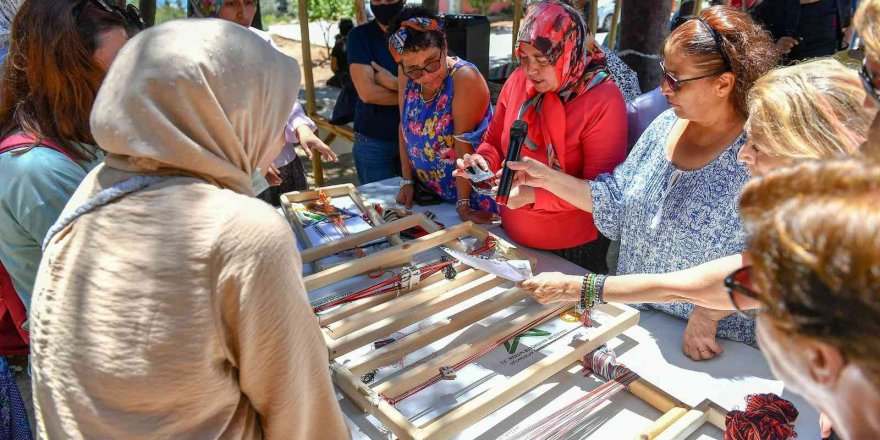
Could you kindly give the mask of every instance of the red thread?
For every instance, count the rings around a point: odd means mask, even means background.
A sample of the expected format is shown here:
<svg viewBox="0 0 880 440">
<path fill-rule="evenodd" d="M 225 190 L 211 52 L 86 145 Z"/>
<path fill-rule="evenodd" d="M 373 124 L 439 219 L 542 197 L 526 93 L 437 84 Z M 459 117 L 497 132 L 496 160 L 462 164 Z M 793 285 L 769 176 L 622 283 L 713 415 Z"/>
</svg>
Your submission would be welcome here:
<svg viewBox="0 0 880 440">
<path fill-rule="evenodd" d="M 746 410 L 742 411 L 735 410 L 727 414 L 725 424 L 726 428 L 724 440 L 787 440 L 797 437 L 793 424 L 797 418 L 799 413 L 792 403 L 772 393 L 766 394 L 756 394 L 748 396 Z"/>
</svg>

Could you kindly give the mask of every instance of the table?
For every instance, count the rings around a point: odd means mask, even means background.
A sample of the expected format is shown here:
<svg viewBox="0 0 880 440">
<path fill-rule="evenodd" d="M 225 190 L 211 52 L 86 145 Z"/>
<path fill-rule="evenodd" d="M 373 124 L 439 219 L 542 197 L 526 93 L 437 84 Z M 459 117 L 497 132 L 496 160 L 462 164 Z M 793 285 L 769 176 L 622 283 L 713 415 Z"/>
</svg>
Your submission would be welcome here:
<svg viewBox="0 0 880 440">
<path fill-rule="evenodd" d="M 681 347 L 681 337 L 686 325 L 685 321 L 658 312 L 642 311 L 639 325 L 628 330 L 611 345 L 621 361 L 643 377 L 689 405 L 695 406 L 708 398 L 729 410 L 745 408 L 745 396 L 755 393 L 773 392 L 793 402 L 800 413 L 796 426 L 799 440 L 819 440 L 818 414 L 805 400 L 787 390 L 782 382 L 775 379 L 760 351 L 740 343 L 718 340 L 726 352 L 711 361 L 695 362 L 684 356 Z M 459 434 L 456 439 L 498 439 L 517 425 L 529 425 L 598 386 L 600 382 L 582 376 L 580 367 L 574 367 L 555 376 L 490 416 Z M 593 412 L 585 422 L 579 438 L 615 440 L 632 437 L 640 428 L 649 426 L 661 413 L 628 393 L 621 393 Z M 340 403 L 354 439 L 386 439 L 389 435 L 372 416 L 365 415 L 340 394 Z M 380 203 L 384 206 L 395 205 L 399 179 L 391 179 L 358 187 L 368 204 Z M 571 274 L 582 274 L 585 270 L 548 252 L 519 247 L 526 253 L 537 258 L 538 264 L 536 272 L 555 271 Z M 460 222 L 452 204 L 425 207 L 414 206 L 414 212 L 432 211 L 437 215 L 437 220 L 449 226 Z M 707 424 L 691 436 L 689 440 L 723 439 L 723 432 Z M 496 224 L 486 228 L 506 239 L 503 229 Z"/>
</svg>

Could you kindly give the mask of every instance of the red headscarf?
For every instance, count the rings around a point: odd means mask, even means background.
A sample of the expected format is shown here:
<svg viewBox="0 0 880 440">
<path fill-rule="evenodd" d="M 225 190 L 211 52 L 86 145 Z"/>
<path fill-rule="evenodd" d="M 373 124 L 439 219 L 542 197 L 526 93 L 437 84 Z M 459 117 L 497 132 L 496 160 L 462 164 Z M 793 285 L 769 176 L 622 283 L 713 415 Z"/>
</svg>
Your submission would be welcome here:
<svg viewBox="0 0 880 440">
<path fill-rule="evenodd" d="M 527 81 L 527 100 L 519 116 L 529 124 L 529 138 L 534 145 L 547 147 L 549 166 L 563 170 L 558 156 L 564 156 L 566 125 L 564 105 L 591 88 L 609 79 L 605 55 L 590 36 L 581 15 L 570 6 L 554 1 L 541 1 L 530 6 L 519 33 L 518 44 L 531 44 L 554 65 L 559 86 L 555 93 L 538 94 L 531 82 Z M 515 55 L 520 56 L 519 46 Z"/>
</svg>

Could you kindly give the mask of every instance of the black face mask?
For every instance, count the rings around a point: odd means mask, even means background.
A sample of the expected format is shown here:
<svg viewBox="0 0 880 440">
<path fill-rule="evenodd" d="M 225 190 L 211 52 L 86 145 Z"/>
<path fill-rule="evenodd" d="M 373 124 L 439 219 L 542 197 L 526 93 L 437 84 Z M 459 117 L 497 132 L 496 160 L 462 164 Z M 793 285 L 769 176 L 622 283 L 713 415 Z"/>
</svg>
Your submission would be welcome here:
<svg viewBox="0 0 880 440">
<path fill-rule="evenodd" d="M 401 12 L 404 6 L 404 0 L 401 0 L 393 4 L 385 4 L 379 5 L 371 4 L 370 7 L 378 23 L 384 26 L 389 25 L 392 19 Z"/>
</svg>

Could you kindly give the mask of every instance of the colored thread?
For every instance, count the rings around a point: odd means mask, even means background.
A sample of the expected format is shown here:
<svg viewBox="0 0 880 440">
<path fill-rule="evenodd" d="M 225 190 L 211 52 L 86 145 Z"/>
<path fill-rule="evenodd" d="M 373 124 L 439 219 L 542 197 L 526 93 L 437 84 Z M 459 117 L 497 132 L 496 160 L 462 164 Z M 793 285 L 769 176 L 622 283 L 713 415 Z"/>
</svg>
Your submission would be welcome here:
<svg viewBox="0 0 880 440">
<path fill-rule="evenodd" d="M 386 293 L 405 290 L 407 286 L 403 276 L 399 273 L 398 275 L 356 292 L 333 298 L 329 301 L 322 303 L 313 304 L 313 312 L 317 314 L 336 306 L 358 300 L 380 295 Z M 422 281 L 434 274 L 456 264 L 457 260 L 450 260 L 425 266 L 419 267 L 419 281 Z M 471 255 L 478 255 L 486 252 L 494 248 L 497 242 L 494 237 L 488 236 L 484 241 L 482 246 L 471 252 Z"/>
<path fill-rule="evenodd" d="M 622 391 L 630 384 L 640 377 L 618 361 L 616 355 L 604 345 L 593 352 L 586 355 L 583 360 L 586 375 L 592 372 L 608 381 L 601 385 L 581 398 L 567 405 L 561 409 L 507 438 L 508 439 L 535 440 L 556 440 L 569 437 L 581 422 L 601 404 Z"/>
<path fill-rule="evenodd" d="M 747 404 L 745 411 L 732 411 L 728 413 L 725 422 L 726 429 L 724 436 L 724 440 L 786 440 L 798 437 L 793 425 L 799 413 L 792 403 L 772 393 L 751 395 L 746 398 Z"/>
</svg>

